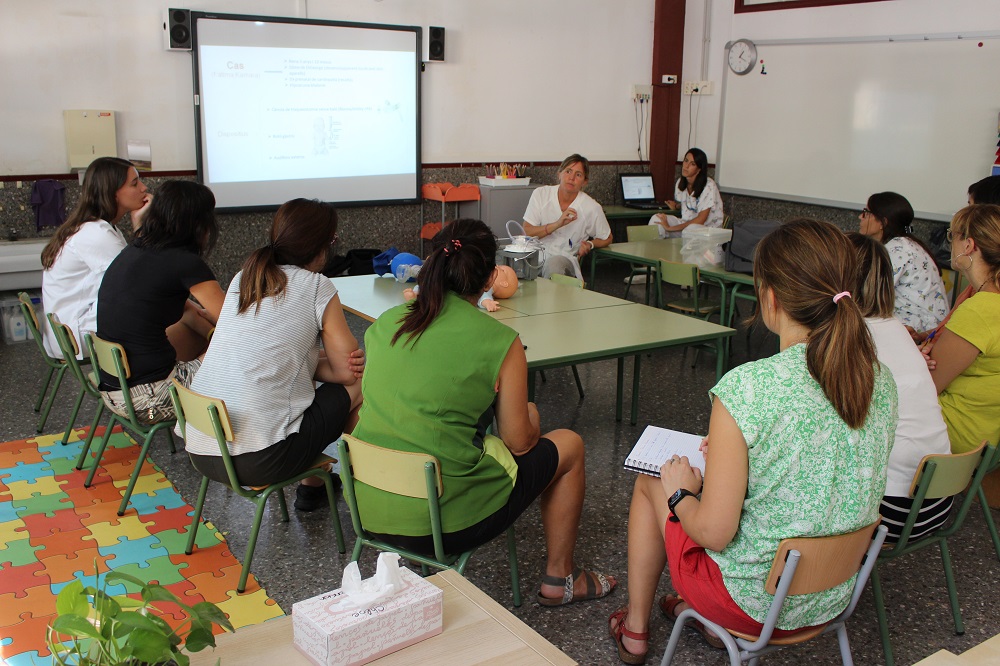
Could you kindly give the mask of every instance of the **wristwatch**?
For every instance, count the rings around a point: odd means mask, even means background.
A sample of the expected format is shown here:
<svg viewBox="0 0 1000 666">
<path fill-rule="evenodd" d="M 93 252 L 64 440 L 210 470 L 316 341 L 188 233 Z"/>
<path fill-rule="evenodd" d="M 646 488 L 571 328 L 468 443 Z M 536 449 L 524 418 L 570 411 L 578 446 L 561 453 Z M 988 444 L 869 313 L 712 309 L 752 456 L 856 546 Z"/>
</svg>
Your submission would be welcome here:
<svg viewBox="0 0 1000 666">
<path fill-rule="evenodd" d="M 696 497 L 696 494 L 684 488 L 679 488 L 668 500 L 668 505 L 671 515 L 668 519 L 674 522 L 679 522 L 679 518 L 675 515 L 675 507 L 687 496 Z"/>
</svg>

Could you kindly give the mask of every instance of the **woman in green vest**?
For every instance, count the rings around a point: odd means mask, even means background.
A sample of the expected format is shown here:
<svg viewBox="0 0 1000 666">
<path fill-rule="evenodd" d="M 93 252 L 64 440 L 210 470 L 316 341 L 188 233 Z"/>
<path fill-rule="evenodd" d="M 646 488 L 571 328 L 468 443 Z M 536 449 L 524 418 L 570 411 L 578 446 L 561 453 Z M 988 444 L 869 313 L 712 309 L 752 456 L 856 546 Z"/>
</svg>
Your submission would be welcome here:
<svg viewBox="0 0 1000 666">
<path fill-rule="evenodd" d="M 539 604 L 550 606 L 603 597 L 615 587 L 615 578 L 576 567 L 573 557 L 585 487 L 583 441 L 577 433 L 563 428 L 541 435 L 538 410 L 527 398 L 527 359 L 517 332 L 477 308 L 478 299 L 490 287 L 495 269 L 496 239 L 484 222 L 460 219 L 444 227 L 433 240 L 433 250 L 418 275 L 419 293 L 415 300 L 386 311 L 365 334 L 367 364 L 361 387 L 365 397 L 353 435 L 360 439 L 387 448 L 433 455 L 438 459 L 444 488 L 440 500 L 445 551 L 457 554 L 500 536 L 539 495 L 547 549 L 546 567 L 538 597 Z M 431 530 L 425 501 L 387 493 L 359 483 L 356 488 L 362 523 L 380 538 L 404 548 L 433 553 Z M 485 436 L 495 416 L 500 440 Z"/>
</svg>

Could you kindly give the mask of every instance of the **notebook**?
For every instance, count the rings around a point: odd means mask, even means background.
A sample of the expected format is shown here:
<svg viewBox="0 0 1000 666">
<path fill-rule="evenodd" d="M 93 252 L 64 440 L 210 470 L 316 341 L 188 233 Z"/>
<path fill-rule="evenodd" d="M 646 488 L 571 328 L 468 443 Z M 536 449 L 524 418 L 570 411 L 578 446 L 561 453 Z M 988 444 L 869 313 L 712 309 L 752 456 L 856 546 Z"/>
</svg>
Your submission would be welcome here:
<svg viewBox="0 0 1000 666">
<path fill-rule="evenodd" d="M 648 425 L 625 461 L 624 469 L 656 477 L 660 476 L 659 470 L 665 461 L 675 455 L 688 457 L 690 464 L 704 472 L 705 460 L 699 448 L 702 440 L 700 436 Z"/>
<path fill-rule="evenodd" d="M 620 174 L 624 206 L 633 208 L 654 210 L 665 209 L 665 205 L 655 200 L 652 175 L 648 173 Z"/>
</svg>

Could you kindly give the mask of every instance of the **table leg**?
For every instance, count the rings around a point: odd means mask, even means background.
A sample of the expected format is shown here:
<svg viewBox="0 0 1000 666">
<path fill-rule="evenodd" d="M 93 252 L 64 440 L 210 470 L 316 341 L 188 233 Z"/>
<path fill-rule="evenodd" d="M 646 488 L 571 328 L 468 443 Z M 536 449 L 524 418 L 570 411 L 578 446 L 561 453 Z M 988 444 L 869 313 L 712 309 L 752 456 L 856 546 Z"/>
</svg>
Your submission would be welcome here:
<svg viewBox="0 0 1000 666">
<path fill-rule="evenodd" d="M 619 357 L 617 360 L 617 379 L 616 402 L 616 421 L 619 422 L 622 420 L 623 403 L 623 391 L 624 369 L 624 357 Z"/>
<path fill-rule="evenodd" d="M 634 355 L 634 370 L 633 375 L 632 398 L 631 425 L 636 425 L 637 421 L 637 417 L 639 397 L 640 368 L 641 354 Z"/>
<path fill-rule="evenodd" d="M 664 305 L 663 301 L 662 286 L 662 281 L 660 278 L 660 267 L 658 263 L 651 271 L 656 282 L 656 305 L 658 309 L 663 309 Z"/>
<path fill-rule="evenodd" d="M 529 369 L 527 381 L 528 381 L 528 401 L 533 402 L 535 398 L 536 371 Z"/>
<path fill-rule="evenodd" d="M 728 351 L 728 344 L 724 341 L 728 341 L 728 338 L 720 337 L 716 339 L 717 347 L 716 379 L 716 383 L 721 380 L 725 366 L 725 364 L 728 359 L 725 355 Z"/>
<path fill-rule="evenodd" d="M 594 289 L 595 280 L 596 272 L 596 251 L 590 253 L 590 275 L 589 288 Z"/>
</svg>

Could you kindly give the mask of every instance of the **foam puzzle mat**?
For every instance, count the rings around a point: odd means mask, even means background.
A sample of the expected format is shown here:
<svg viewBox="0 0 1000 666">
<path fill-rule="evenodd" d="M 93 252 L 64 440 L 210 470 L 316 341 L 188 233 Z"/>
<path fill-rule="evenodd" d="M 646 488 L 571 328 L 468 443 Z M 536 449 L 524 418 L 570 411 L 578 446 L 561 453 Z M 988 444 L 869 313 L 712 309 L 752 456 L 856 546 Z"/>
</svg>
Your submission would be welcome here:
<svg viewBox="0 0 1000 666">
<path fill-rule="evenodd" d="M 66 445 L 61 444 L 61 433 L 0 444 L 0 663 L 16 666 L 51 664 L 45 643 L 46 628 L 55 615 L 56 594 L 75 578 L 87 585 L 97 585 L 97 575 L 114 569 L 165 586 L 189 605 L 204 601 L 214 602 L 225 612 L 236 629 L 285 614 L 251 574 L 244 595 L 235 592 L 242 566 L 229 550 L 224 538 L 210 522 L 201 522 L 193 554 L 184 554 L 193 508 L 185 502 L 160 469 L 147 459 L 124 516 L 118 517 L 116 512 L 139 452 L 139 446 L 116 427 L 90 489 L 82 486 L 88 472 L 74 469 L 87 429 L 77 429 Z M 108 585 L 108 593 L 140 596 L 130 585 Z M 180 623 L 181 617 L 170 614 L 170 604 L 157 604 L 168 623 Z M 101 427 L 95 435 L 95 447 L 103 431 Z"/>
</svg>

